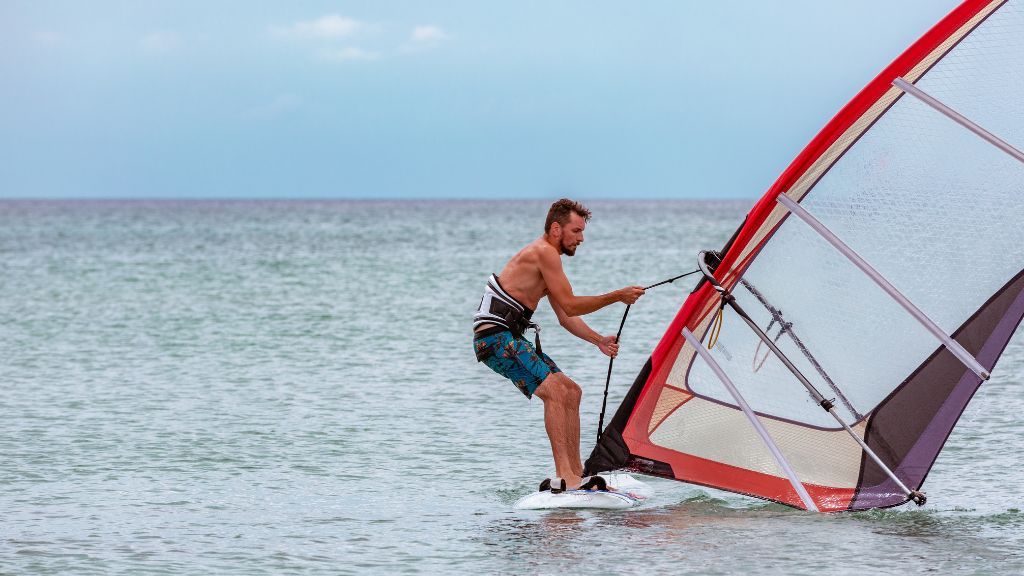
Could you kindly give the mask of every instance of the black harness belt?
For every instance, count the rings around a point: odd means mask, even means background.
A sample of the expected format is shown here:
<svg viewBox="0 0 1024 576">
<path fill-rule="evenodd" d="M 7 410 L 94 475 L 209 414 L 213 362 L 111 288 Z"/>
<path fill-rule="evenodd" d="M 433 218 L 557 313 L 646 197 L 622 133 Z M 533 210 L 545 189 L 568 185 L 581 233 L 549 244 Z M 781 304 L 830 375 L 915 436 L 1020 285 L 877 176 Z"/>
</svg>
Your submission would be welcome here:
<svg viewBox="0 0 1024 576">
<path fill-rule="evenodd" d="M 488 335 L 506 330 L 510 331 L 516 338 L 523 338 L 526 330 L 530 328 L 535 329 L 535 347 L 538 354 L 542 351 L 539 337 L 540 327 L 531 320 L 534 311 L 521 303 L 502 288 L 497 275 L 492 274 L 488 280 L 479 306 L 474 316 L 474 330 L 483 325 L 491 324 L 501 328 L 486 329 L 480 332 L 476 332 L 476 336 Z M 478 361 L 486 358 L 480 358 L 478 353 Z"/>
</svg>

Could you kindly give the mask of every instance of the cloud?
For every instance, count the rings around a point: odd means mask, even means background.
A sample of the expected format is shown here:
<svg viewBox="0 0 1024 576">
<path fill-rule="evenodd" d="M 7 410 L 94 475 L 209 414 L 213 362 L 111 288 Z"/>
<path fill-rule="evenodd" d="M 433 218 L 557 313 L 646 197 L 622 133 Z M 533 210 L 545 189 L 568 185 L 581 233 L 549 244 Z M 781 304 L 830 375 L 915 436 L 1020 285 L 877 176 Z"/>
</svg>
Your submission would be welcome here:
<svg viewBox="0 0 1024 576">
<path fill-rule="evenodd" d="M 276 26 L 271 28 L 272 34 L 280 37 L 302 39 L 333 39 L 349 37 L 367 28 L 367 24 L 363 22 L 336 14 L 329 14 L 312 21 L 301 21 L 285 27 Z"/>
<path fill-rule="evenodd" d="M 371 61 L 380 59 L 380 53 L 371 51 L 367 51 L 357 47 L 346 47 L 333 50 L 327 50 L 321 53 L 324 59 L 335 61 Z"/>
<path fill-rule="evenodd" d="M 296 22 L 288 26 L 277 26 L 270 29 L 272 35 L 281 38 L 309 41 L 321 49 L 315 53 L 323 60 L 336 62 L 359 61 L 371 61 L 381 59 L 381 53 L 354 46 L 345 46 L 340 42 L 358 35 L 373 34 L 379 31 L 380 26 L 340 15 L 335 13 L 322 16 L 314 20 Z"/>
<path fill-rule="evenodd" d="M 140 44 L 145 51 L 153 53 L 168 53 L 178 48 L 181 43 L 180 36 L 174 32 L 164 31 L 155 31 L 146 35 L 141 39 Z"/>
<path fill-rule="evenodd" d="M 416 26 L 410 34 L 409 42 L 417 45 L 435 44 L 448 38 L 448 35 L 440 27 L 428 25 Z"/>
<path fill-rule="evenodd" d="M 442 28 L 432 25 L 420 25 L 413 28 L 407 40 L 399 46 L 399 51 L 408 53 L 417 52 L 433 48 L 450 37 Z"/>
</svg>

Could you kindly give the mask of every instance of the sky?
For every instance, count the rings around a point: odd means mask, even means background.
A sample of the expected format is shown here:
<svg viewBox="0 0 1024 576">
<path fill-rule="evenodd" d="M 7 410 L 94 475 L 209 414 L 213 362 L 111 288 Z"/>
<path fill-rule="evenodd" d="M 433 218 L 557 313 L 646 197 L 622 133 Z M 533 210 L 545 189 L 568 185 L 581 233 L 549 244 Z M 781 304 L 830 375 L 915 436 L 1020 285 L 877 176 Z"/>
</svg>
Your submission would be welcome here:
<svg viewBox="0 0 1024 576">
<path fill-rule="evenodd" d="M 759 197 L 826 122 L 889 62 L 960 2 L 952 0 L 571 1 L 293 1 L 93 1 L 1 0 L 0 5 L 0 198 L 582 198 L 738 199 Z"/>
</svg>

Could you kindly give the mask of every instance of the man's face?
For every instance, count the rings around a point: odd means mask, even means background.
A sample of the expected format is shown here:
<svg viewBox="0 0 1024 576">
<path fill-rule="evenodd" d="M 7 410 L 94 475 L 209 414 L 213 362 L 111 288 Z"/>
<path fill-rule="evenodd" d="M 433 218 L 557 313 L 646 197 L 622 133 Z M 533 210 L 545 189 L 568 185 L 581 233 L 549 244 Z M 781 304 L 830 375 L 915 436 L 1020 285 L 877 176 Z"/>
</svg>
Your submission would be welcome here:
<svg viewBox="0 0 1024 576">
<path fill-rule="evenodd" d="M 561 229 L 562 231 L 560 243 L 561 253 L 571 257 L 575 254 L 577 246 L 584 241 L 584 231 L 586 223 L 579 215 L 574 212 L 570 214 L 569 220 Z"/>
</svg>

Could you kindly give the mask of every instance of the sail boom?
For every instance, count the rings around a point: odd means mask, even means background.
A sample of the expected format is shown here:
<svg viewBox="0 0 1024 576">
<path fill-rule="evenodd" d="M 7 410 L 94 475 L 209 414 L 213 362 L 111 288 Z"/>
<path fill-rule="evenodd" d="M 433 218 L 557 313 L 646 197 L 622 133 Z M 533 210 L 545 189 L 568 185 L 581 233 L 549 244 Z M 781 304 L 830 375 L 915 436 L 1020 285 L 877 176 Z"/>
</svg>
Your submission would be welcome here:
<svg viewBox="0 0 1024 576">
<path fill-rule="evenodd" d="M 916 320 L 932 334 L 955 356 L 972 371 L 984 380 L 989 380 L 990 373 L 969 353 L 865 260 L 815 217 L 784 193 L 780 193 L 776 200 L 807 224 L 862 271 Z"/>
<path fill-rule="evenodd" d="M 969 130 L 1024 164 L 1024 153 L 946 105 L 911 83 L 902 78 L 898 78 L 893 81 L 893 85 L 910 94 L 927 105 Z"/>
<path fill-rule="evenodd" d="M 711 368 L 736 401 L 786 475 L 807 510 L 818 512 L 819 510 L 805 488 L 796 475 L 791 465 L 779 448 L 777 444 L 754 413 L 738 390 L 716 361 L 708 352 L 688 328 L 683 328 L 682 334 L 689 344 L 695 348 L 700 356 Z"/>
<path fill-rule="evenodd" d="M 836 411 L 833 402 L 826 400 L 818 390 L 761 328 L 750 317 L 738 303 L 736 299 L 712 276 L 704 263 L 706 252 L 701 252 L 698 257 L 698 261 L 703 264 L 700 267 L 708 280 L 755 334 L 783 364 L 801 383 L 816 402 L 832 416 L 857 443 L 866 455 L 872 459 L 882 472 L 886 474 L 901 491 L 909 498 L 920 504 L 924 502 L 923 495 L 910 489 L 878 455 L 867 444 Z"/>
<path fill-rule="evenodd" d="M 783 332 L 787 334 L 804 356 L 811 364 L 819 375 L 825 381 L 855 419 L 860 421 L 864 416 L 852 404 L 845 394 L 825 370 L 817 359 L 810 351 L 802 340 L 795 332 L 791 323 L 787 322 L 780 311 L 769 303 L 763 294 L 748 280 L 741 278 L 740 282 L 747 290 L 751 292 L 772 316 L 775 321 L 779 322 Z"/>
</svg>

